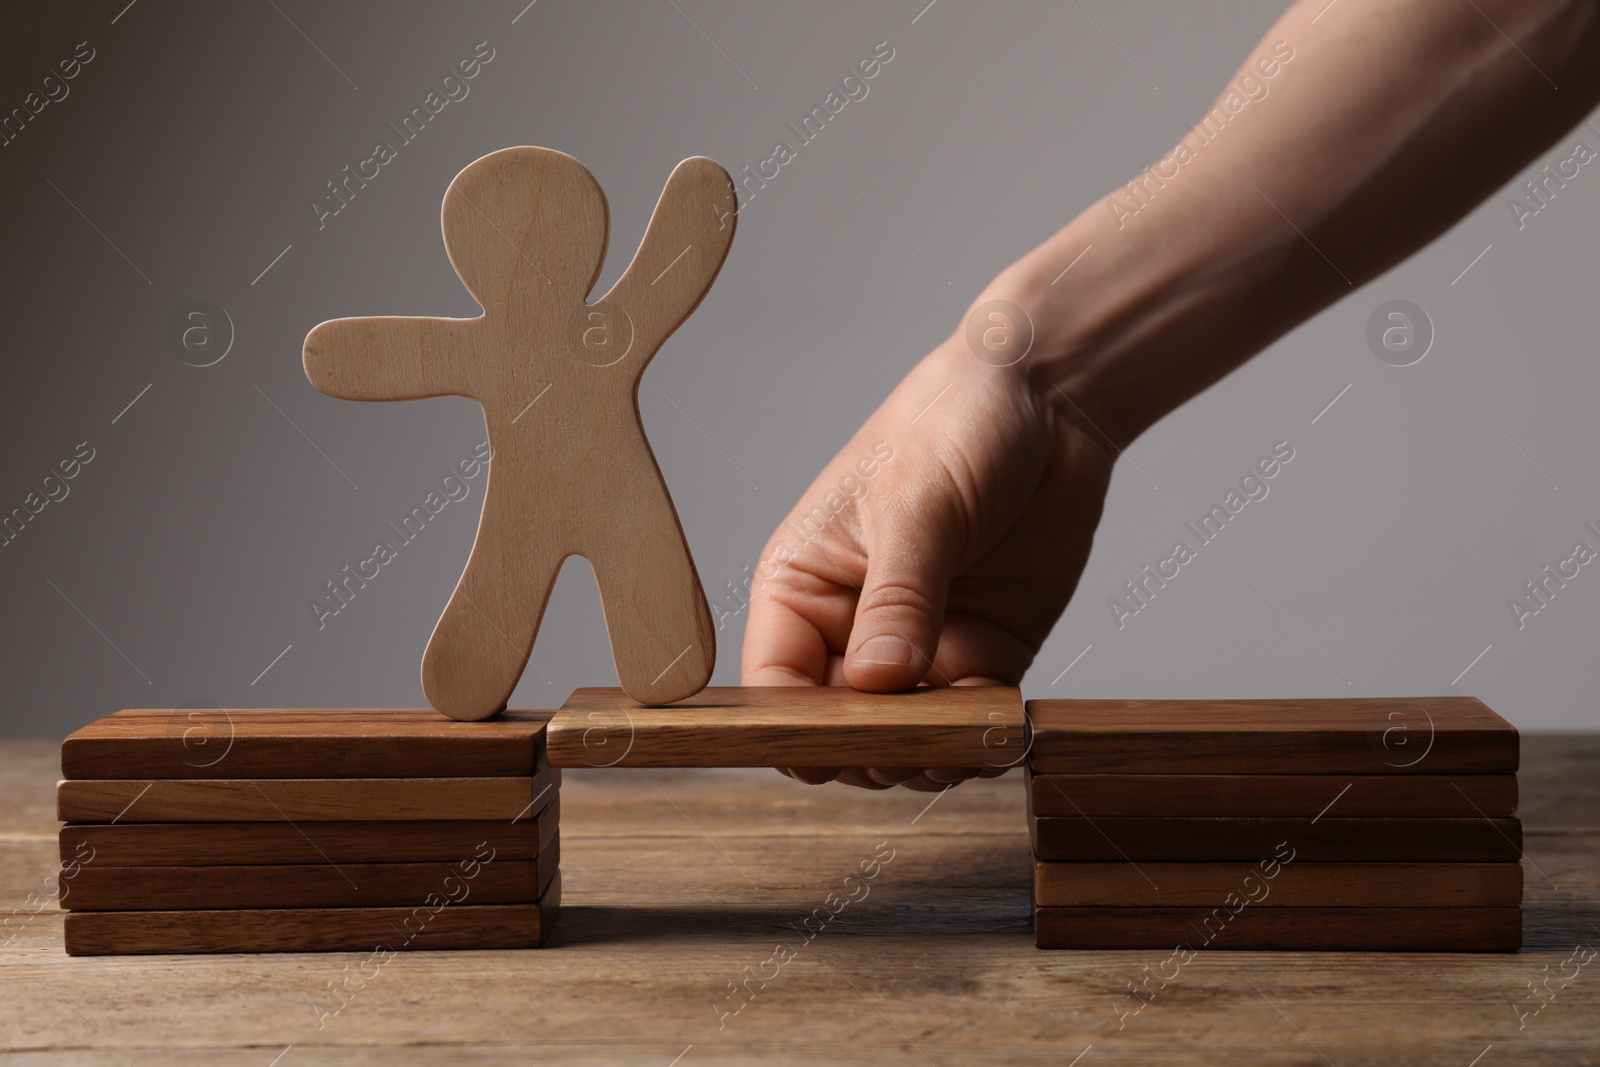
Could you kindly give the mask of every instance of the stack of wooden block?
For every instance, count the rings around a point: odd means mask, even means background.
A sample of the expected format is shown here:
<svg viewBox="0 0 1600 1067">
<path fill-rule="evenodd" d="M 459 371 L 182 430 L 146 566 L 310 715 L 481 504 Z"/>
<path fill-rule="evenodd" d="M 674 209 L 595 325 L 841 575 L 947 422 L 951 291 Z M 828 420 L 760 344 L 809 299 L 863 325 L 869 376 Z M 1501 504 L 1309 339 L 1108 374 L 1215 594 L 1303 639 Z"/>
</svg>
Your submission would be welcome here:
<svg viewBox="0 0 1600 1067">
<path fill-rule="evenodd" d="M 1032 701 L 1028 791 L 1033 852 L 1036 944 L 1041 948 L 1515 951 L 1521 944 L 1521 830 L 1517 810 L 1518 735 L 1515 728 L 1475 698 L 1205 701 Z"/>
<path fill-rule="evenodd" d="M 454 722 L 431 710 L 225 710 L 117 712 L 78 731 L 64 741 L 58 799 L 66 950 L 72 954 L 178 953 L 539 947 L 559 907 L 558 774 L 546 756 L 546 712 L 508 712 L 490 722 Z"/>
</svg>

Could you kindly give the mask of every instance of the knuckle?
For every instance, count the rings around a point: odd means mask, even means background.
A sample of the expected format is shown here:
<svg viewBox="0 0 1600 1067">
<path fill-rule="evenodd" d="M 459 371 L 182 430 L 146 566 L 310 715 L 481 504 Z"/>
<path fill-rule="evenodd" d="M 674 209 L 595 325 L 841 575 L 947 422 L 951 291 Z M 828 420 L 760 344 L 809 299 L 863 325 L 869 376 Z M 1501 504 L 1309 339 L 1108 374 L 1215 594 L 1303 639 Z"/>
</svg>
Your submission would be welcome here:
<svg viewBox="0 0 1600 1067">
<path fill-rule="evenodd" d="M 859 603 L 860 615 L 886 616 L 917 621 L 931 617 L 935 607 L 932 597 L 924 589 L 905 581 L 892 580 L 876 583 L 862 593 Z"/>
</svg>

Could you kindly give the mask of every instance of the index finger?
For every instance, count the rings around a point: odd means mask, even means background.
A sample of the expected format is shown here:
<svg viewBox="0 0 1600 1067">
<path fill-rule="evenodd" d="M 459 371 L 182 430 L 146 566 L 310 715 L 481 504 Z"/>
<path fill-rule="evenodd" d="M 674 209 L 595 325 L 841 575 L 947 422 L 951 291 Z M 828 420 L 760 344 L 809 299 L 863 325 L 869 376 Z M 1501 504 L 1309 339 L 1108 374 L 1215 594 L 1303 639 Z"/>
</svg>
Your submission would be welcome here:
<svg viewBox="0 0 1600 1067">
<path fill-rule="evenodd" d="M 840 684 L 830 675 L 842 675 L 842 670 L 829 662 L 838 658 L 847 640 L 855 605 L 855 592 L 790 564 L 781 565 L 771 578 L 759 576 L 753 585 L 742 653 L 742 684 L 749 686 L 784 686 Z"/>
</svg>

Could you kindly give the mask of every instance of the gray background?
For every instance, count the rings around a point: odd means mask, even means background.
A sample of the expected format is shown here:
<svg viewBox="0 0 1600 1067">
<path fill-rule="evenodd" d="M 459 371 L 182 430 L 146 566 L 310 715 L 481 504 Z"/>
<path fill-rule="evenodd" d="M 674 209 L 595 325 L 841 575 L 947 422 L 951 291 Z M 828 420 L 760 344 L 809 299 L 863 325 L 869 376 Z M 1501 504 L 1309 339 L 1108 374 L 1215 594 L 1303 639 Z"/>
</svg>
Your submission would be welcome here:
<svg viewBox="0 0 1600 1067">
<path fill-rule="evenodd" d="M 0 396 L 0 512 L 9 512 L 85 439 L 97 457 L 0 555 L 4 661 L 0 732 L 56 736 L 120 706 L 418 705 L 420 653 L 470 549 L 482 480 L 319 633 L 307 604 L 484 435 L 470 400 L 360 406 L 318 395 L 302 377 L 299 342 L 320 319 L 366 313 L 477 314 L 446 260 L 438 233 L 438 202 L 455 171 L 482 154 L 515 143 L 554 146 L 584 161 L 608 193 L 614 237 L 601 288 L 621 272 L 672 165 L 692 153 L 752 165 L 880 39 L 895 59 L 747 208 L 724 275 L 646 375 L 640 406 L 711 594 L 748 564 L 814 474 L 908 368 L 953 328 L 972 296 L 1002 267 L 1177 141 L 1284 5 L 1277 3 L 872 3 L 764 7 L 720 0 L 373 5 L 112 3 L 28 23 L 10 13 L 0 69 L 0 108 L 9 111 L 85 38 L 98 55 L 0 156 L 7 389 Z M 1587 568 L 1520 632 L 1505 602 L 1600 519 L 1594 299 L 1600 168 L 1589 167 L 1519 233 L 1502 191 L 1424 253 L 1339 303 L 1140 439 L 1120 465 L 1089 571 L 1026 682 L 1027 695 L 1208 697 L 1477 693 L 1524 728 L 1593 727 L 1600 575 Z M 574 559 L 562 576 L 515 704 L 550 707 L 578 685 L 615 684 L 608 645 L 588 565 Z M 1297 451 L 1270 489 L 1122 631 L 1105 603 L 1281 439 Z M 308 203 L 483 40 L 496 49 L 493 62 L 320 233 Z M 180 363 L 164 340 L 167 315 L 194 297 L 226 307 L 238 335 L 226 359 L 206 369 Z M 1376 360 L 1364 338 L 1371 311 L 1397 297 L 1430 313 L 1438 336 L 1423 362 L 1399 369 Z M 717 684 L 737 683 L 742 617 L 720 634 Z"/>
</svg>

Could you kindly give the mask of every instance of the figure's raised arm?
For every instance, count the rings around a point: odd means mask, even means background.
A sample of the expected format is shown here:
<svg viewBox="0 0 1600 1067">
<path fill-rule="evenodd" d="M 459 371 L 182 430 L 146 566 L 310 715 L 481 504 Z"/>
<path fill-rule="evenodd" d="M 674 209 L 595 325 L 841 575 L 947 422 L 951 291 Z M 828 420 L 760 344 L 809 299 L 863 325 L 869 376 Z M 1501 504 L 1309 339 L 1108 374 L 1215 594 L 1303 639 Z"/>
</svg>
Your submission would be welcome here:
<svg viewBox="0 0 1600 1067">
<path fill-rule="evenodd" d="M 706 157 L 693 157 L 680 163 L 670 176 L 638 250 L 624 274 L 599 303 L 622 307 L 632 320 L 634 334 L 633 351 L 643 353 L 634 370 L 640 374 L 661 343 L 695 310 L 721 269 L 734 235 L 738 206 L 732 180 L 721 166 Z"/>
<path fill-rule="evenodd" d="M 363 317 L 328 320 L 315 327 L 306 337 L 303 350 L 304 369 L 309 380 L 320 392 L 343 399 L 370 401 L 395 401 L 447 395 L 474 396 L 478 377 L 470 334 L 479 320 L 417 317 Z"/>
</svg>

